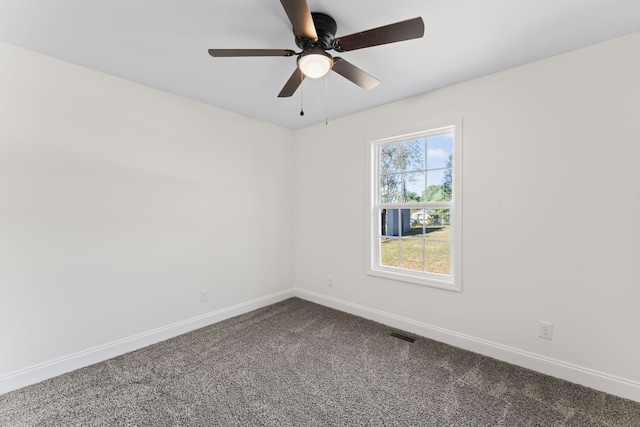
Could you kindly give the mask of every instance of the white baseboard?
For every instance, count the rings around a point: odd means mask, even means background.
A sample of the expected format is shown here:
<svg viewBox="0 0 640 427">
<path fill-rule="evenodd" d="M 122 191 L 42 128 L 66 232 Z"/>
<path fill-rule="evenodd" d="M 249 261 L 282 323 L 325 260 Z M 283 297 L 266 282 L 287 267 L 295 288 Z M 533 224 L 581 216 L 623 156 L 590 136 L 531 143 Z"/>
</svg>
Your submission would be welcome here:
<svg viewBox="0 0 640 427">
<path fill-rule="evenodd" d="M 294 296 L 294 288 L 282 291 L 198 316 L 192 318 L 109 343 L 72 354 L 0 376 L 0 394 L 14 390 L 84 367 L 109 359 L 188 332 L 279 302 Z"/>
<path fill-rule="evenodd" d="M 503 361 L 614 395 L 640 402 L 640 383 L 543 356 L 442 328 L 360 305 L 296 287 L 295 296 L 306 300 L 371 320 L 392 327 Z"/>
</svg>

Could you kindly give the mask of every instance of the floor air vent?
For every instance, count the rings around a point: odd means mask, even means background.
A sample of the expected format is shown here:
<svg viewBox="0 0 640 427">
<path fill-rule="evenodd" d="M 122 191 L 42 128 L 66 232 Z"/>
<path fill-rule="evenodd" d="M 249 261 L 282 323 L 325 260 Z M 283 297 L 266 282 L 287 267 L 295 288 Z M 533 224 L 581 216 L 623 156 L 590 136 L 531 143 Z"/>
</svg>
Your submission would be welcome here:
<svg viewBox="0 0 640 427">
<path fill-rule="evenodd" d="M 391 336 L 408 342 L 413 343 L 415 342 L 415 339 L 408 336 L 393 332 L 389 335 Z"/>
</svg>

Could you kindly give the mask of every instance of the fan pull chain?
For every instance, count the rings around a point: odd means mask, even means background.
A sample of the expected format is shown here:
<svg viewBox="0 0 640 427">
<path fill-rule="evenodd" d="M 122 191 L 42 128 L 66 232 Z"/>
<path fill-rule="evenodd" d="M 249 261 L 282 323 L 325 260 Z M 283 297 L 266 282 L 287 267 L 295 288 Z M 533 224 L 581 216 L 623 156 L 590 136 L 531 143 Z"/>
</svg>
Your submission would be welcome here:
<svg viewBox="0 0 640 427">
<path fill-rule="evenodd" d="M 326 74 L 325 77 L 325 125 L 328 125 L 328 74 Z"/>
<path fill-rule="evenodd" d="M 300 96 L 301 101 L 301 105 L 300 116 L 304 116 L 303 105 L 303 87 L 302 82 L 303 84 L 304 77 L 301 72 L 301 77 L 300 92 L 301 98 Z"/>
</svg>

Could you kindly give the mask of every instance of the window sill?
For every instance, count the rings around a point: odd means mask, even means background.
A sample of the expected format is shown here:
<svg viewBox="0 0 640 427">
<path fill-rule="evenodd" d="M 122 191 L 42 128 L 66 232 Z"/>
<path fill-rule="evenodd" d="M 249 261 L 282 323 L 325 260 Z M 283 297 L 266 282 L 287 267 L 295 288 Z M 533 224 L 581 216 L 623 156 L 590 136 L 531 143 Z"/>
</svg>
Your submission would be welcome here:
<svg viewBox="0 0 640 427">
<path fill-rule="evenodd" d="M 368 275 L 372 276 L 424 286 L 458 292 L 462 292 L 462 287 L 460 281 L 455 282 L 451 280 L 435 278 L 436 277 L 420 276 L 406 273 L 389 269 L 370 269 L 367 273 Z"/>
</svg>

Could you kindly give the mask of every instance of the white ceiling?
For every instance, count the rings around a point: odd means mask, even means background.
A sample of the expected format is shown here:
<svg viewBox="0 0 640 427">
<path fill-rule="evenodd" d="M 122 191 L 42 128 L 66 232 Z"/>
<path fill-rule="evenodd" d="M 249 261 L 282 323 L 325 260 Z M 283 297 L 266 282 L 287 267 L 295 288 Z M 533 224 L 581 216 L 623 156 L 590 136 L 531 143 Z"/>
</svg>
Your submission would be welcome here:
<svg viewBox="0 0 640 427">
<path fill-rule="evenodd" d="M 381 84 L 370 91 L 365 91 L 335 73 L 330 73 L 327 79 L 306 79 L 302 86 L 305 115 L 299 116 L 301 103 L 300 88 L 292 98 L 276 98 L 295 67 L 295 57 L 213 58 L 206 53 L 209 48 L 266 48 L 299 50 L 295 45 L 291 26 L 279 0 L 0 0 L 0 40 L 93 69 L 289 128 L 296 129 L 323 122 L 327 114 L 330 120 L 387 103 L 617 37 L 640 31 L 640 0 L 307 0 L 311 11 L 328 13 L 338 22 L 337 37 L 419 16 L 425 20 L 425 38 L 342 53 L 342 57 L 381 80 Z"/>
</svg>

